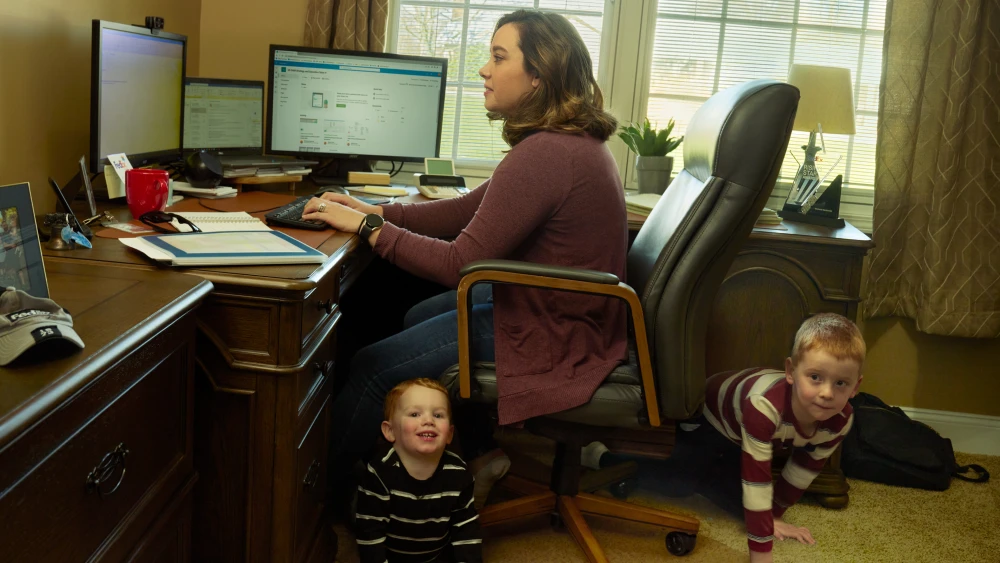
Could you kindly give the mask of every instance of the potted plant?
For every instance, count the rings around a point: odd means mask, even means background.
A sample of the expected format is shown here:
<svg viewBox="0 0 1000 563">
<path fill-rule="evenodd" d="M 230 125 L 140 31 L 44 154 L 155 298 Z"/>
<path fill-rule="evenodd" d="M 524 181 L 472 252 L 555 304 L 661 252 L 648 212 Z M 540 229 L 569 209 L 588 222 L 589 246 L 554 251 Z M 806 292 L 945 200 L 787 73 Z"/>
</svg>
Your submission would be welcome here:
<svg viewBox="0 0 1000 563">
<path fill-rule="evenodd" d="M 639 193 L 653 193 L 662 194 L 669 183 L 673 162 L 673 157 L 667 155 L 683 142 L 683 136 L 678 138 L 669 136 L 675 125 L 674 119 L 670 119 L 665 129 L 657 130 L 651 126 L 647 117 L 641 127 L 635 123 L 622 126 L 618 135 L 636 155 L 635 168 L 637 175 Z"/>
</svg>

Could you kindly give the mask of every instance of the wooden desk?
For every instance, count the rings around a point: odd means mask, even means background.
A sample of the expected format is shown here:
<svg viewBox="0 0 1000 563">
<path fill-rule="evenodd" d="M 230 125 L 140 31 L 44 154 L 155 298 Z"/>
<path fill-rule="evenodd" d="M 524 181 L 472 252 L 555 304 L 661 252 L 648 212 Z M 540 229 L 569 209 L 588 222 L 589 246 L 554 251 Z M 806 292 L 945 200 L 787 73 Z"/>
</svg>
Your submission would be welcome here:
<svg viewBox="0 0 1000 563">
<path fill-rule="evenodd" d="M 87 347 L 54 353 L 51 349 L 0 368 L 0 559 L 7 561 L 189 561 L 192 526 L 192 492 L 197 479 L 193 462 L 193 375 L 196 326 L 193 311 L 212 285 L 192 276 L 115 267 L 63 263 L 45 260 L 51 297 L 74 315 L 74 328 Z M 115 464 L 104 485 L 88 488 L 86 479 L 104 459 Z M 129 451 L 122 459 L 113 454 L 119 446 Z"/>
<path fill-rule="evenodd" d="M 200 562 L 273 561 L 333 561 L 336 538 L 321 522 L 326 487 L 329 409 L 335 359 L 336 330 L 341 318 L 339 298 L 372 256 L 370 250 L 356 236 L 332 231 L 319 249 L 330 257 L 322 265 L 221 267 L 177 270 L 213 282 L 214 288 L 196 313 L 198 329 L 195 387 L 194 458 L 200 478 L 194 494 L 193 559 Z M 95 237 L 93 250 L 45 251 L 53 262 L 115 264 L 146 271 L 165 270 L 115 240 Z"/>
</svg>

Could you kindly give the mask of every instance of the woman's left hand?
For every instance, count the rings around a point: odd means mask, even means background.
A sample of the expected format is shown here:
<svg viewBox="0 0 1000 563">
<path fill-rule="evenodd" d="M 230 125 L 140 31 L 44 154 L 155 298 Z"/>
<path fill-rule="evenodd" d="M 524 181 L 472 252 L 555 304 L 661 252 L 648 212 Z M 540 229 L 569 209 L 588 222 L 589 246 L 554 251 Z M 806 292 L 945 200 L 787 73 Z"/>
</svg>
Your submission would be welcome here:
<svg viewBox="0 0 1000 563">
<path fill-rule="evenodd" d="M 359 211 L 350 208 L 341 204 L 314 197 L 303 207 L 302 220 L 322 220 L 336 230 L 356 234 L 359 230 L 365 215 Z"/>
</svg>

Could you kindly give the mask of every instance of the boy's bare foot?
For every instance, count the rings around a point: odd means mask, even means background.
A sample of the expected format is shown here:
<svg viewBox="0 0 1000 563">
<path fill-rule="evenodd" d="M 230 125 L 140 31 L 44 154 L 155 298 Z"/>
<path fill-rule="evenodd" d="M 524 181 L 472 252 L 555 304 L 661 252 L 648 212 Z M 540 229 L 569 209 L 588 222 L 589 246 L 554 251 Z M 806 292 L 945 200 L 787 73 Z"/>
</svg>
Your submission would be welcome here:
<svg viewBox="0 0 1000 563">
<path fill-rule="evenodd" d="M 469 462 L 469 468 L 475 477 L 474 492 L 474 505 L 477 510 L 481 509 L 485 504 L 493 485 L 506 474 L 510 467 L 510 460 L 501 449 L 497 448 Z"/>
</svg>

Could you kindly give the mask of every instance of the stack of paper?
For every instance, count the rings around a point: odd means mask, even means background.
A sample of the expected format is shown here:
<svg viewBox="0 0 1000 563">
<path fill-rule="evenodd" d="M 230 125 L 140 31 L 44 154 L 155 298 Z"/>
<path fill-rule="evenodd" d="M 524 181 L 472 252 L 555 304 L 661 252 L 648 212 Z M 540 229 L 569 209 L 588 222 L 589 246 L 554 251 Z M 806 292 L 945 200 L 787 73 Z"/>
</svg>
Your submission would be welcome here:
<svg viewBox="0 0 1000 563">
<path fill-rule="evenodd" d="M 257 167 L 240 167 L 238 168 L 224 168 L 223 175 L 225 178 L 244 177 L 255 176 L 257 173 Z"/>
<path fill-rule="evenodd" d="M 774 210 L 764 207 L 755 225 L 776 225 L 780 224 L 782 220 Z"/>
<path fill-rule="evenodd" d="M 234 197 L 238 194 L 235 188 L 227 186 L 218 186 L 214 188 L 197 188 L 186 182 L 173 181 L 173 190 L 178 193 L 185 194 L 200 198 L 209 199 L 217 199 L 230 197 Z"/>
<path fill-rule="evenodd" d="M 311 173 L 312 169 L 307 167 L 297 166 L 295 167 L 288 167 L 281 169 L 285 175 L 307 175 Z"/>
<path fill-rule="evenodd" d="M 633 213 L 644 216 L 648 216 L 659 200 L 661 195 L 653 193 L 642 193 L 640 194 L 634 194 L 626 195 L 625 200 L 627 211 Z"/>
</svg>

